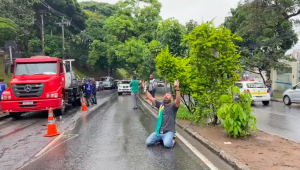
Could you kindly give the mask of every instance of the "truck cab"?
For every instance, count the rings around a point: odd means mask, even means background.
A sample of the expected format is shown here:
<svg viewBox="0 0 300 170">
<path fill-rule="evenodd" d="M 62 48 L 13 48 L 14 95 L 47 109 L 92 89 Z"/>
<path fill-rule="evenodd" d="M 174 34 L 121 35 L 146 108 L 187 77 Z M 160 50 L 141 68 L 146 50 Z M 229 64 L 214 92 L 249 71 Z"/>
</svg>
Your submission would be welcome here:
<svg viewBox="0 0 300 170">
<path fill-rule="evenodd" d="M 81 88 L 78 84 L 74 75 L 71 62 L 76 60 L 63 60 L 58 58 L 45 56 L 35 56 L 35 57 L 15 59 L 14 73 L 8 89 L 1 94 L 1 107 L 3 112 L 10 114 L 14 118 L 19 118 L 21 114 L 25 112 L 42 111 L 48 110 L 49 108 L 53 108 L 55 115 L 60 115 L 64 113 L 67 105 L 71 104 L 74 105 L 81 105 Z"/>
</svg>

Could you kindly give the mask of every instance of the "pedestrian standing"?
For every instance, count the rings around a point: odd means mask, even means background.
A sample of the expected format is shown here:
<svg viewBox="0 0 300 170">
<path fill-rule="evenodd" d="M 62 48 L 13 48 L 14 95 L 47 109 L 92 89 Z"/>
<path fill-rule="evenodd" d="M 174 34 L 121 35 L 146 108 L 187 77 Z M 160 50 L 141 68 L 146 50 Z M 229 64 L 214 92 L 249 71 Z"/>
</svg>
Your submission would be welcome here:
<svg viewBox="0 0 300 170">
<path fill-rule="evenodd" d="M 85 96 L 87 104 L 87 106 L 90 106 L 91 99 L 92 87 L 91 79 L 88 79 L 87 83 L 85 85 Z"/>
<path fill-rule="evenodd" d="M 149 87 L 149 91 L 153 98 L 155 98 L 156 86 L 157 88 L 157 82 L 154 78 L 152 74 L 150 76 Z"/>
<path fill-rule="evenodd" d="M 172 148 L 174 146 L 175 142 L 175 128 L 176 122 L 175 124 L 177 112 L 180 106 L 181 94 L 180 96 L 179 82 L 177 79 L 175 82 L 176 98 L 174 103 L 172 103 L 172 96 L 170 93 L 166 93 L 164 97 L 163 102 L 158 101 L 148 92 L 145 93 L 147 98 L 151 101 L 152 105 L 159 109 L 158 113 L 158 117 L 156 125 L 156 130 L 147 138 L 146 143 L 147 146 L 155 145 L 162 140 L 163 141 L 163 145 L 168 148 Z M 143 85 L 141 86 L 144 86 L 144 82 Z"/>
<path fill-rule="evenodd" d="M 97 95 L 96 82 L 94 78 L 92 80 L 92 86 L 93 84 L 92 88 L 93 102 L 95 104 L 97 104 L 97 100 L 96 93 Z"/>
<path fill-rule="evenodd" d="M 134 105 L 133 109 L 138 109 L 137 100 L 138 100 L 138 96 L 139 88 L 140 84 L 139 81 L 138 81 L 136 76 L 133 76 L 133 79 L 130 83 L 131 90 L 131 94 L 133 101 L 133 105 Z"/>
<path fill-rule="evenodd" d="M 4 79 L 0 79 L 0 97 L 4 91 L 5 91 L 7 87 L 5 83 L 4 84 Z M 1 97 L 0 100 L 1 102 Z"/>
</svg>

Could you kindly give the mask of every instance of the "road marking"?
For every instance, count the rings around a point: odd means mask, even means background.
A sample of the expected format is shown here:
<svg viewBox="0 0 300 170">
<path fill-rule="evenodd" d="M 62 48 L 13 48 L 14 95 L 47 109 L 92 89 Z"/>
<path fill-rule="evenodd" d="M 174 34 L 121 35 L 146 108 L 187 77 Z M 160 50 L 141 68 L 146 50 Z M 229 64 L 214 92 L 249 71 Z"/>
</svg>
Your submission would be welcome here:
<svg viewBox="0 0 300 170">
<path fill-rule="evenodd" d="M 217 170 L 219 169 L 215 166 L 202 154 L 183 137 L 177 132 L 176 133 L 176 137 L 178 137 L 192 152 L 200 159 L 212 170 Z"/>
<path fill-rule="evenodd" d="M 176 135 L 192 152 L 203 162 L 212 170 L 217 170 L 219 169 L 215 166 L 202 154 L 192 145 L 177 132 L 176 131 Z M 150 109 L 149 109 L 152 115 L 157 118 L 158 116 Z M 142 99 L 140 99 L 141 101 L 144 106 L 149 108 L 149 106 L 148 106 L 143 102 L 142 101 Z"/>
<path fill-rule="evenodd" d="M 52 141 L 45 147 L 39 152 L 33 157 L 38 157 L 44 152 L 52 145 L 61 138 L 62 138 L 65 132 L 66 131 L 63 132 L 57 137 Z"/>
<path fill-rule="evenodd" d="M 69 138 L 64 141 L 63 141 L 60 143 L 56 145 L 50 149 L 49 150 L 38 157 L 34 159 L 31 161 L 30 161 L 24 165 L 17 169 L 21 169 L 25 167 L 31 163 L 32 163 L 40 158 L 54 149 L 60 145 L 78 136 L 79 135 L 75 135 Z"/>
</svg>

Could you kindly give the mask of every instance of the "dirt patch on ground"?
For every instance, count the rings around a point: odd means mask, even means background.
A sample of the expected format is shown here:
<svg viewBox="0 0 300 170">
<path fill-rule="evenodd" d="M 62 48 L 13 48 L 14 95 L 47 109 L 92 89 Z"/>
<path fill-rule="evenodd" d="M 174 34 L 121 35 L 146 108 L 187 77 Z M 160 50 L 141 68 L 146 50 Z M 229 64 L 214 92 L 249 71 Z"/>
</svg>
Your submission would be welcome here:
<svg viewBox="0 0 300 170">
<path fill-rule="evenodd" d="M 226 152 L 243 163 L 247 165 L 252 169 L 257 170 L 300 170 L 300 144 L 295 143 L 291 141 L 286 140 L 277 136 L 271 135 L 261 131 L 254 132 L 252 136 L 248 138 L 240 139 L 236 139 L 228 138 L 221 127 L 215 127 L 209 126 L 205 127 L 192 125 L 191 126 L 190 121 L 182 120 L 177 120 L 177 122 L 184 126 L 188 126 L 203 137 L 207 139 Z M 231 144 L 224 144 L 224 142 L 231 142 Z"/>
</svg>

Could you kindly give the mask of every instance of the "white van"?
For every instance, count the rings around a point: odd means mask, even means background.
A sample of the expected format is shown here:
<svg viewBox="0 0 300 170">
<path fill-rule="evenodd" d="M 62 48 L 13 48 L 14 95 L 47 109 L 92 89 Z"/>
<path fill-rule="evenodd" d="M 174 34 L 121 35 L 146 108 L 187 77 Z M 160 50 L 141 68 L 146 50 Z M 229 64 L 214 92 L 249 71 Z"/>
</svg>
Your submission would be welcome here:
<svg viewBox="0 0 300 170">
<path fill-rule="evenodd" d="M 113 89 L 114 85 L 114 81 L 112 77 L 107 76 L 105 77 L 101 77 L 100 80 L 103 84 L 105 89 Z"/>
</svg>

